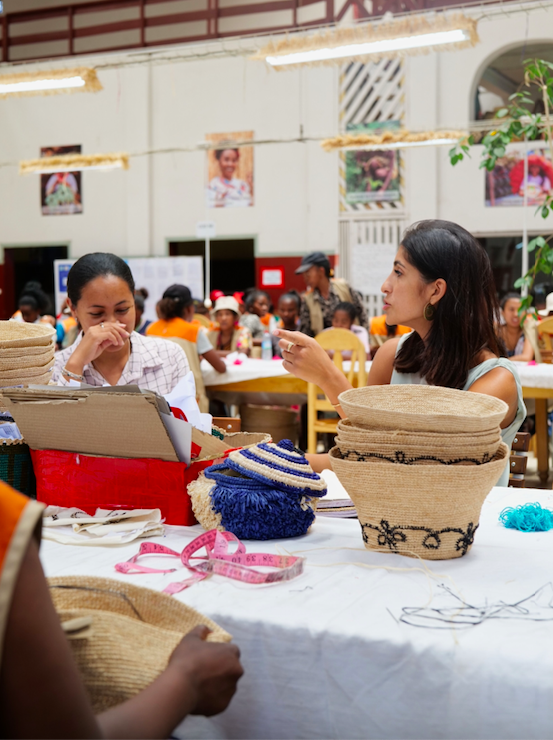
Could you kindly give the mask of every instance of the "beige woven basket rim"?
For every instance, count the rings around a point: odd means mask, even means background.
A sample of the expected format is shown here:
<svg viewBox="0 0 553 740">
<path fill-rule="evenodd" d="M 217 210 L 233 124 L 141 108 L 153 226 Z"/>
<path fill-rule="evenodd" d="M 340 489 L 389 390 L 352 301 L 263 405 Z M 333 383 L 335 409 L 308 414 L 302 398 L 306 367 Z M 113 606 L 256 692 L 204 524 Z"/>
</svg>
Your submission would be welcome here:
<svg viewBox="0 0 553 740">
<path fill-rule="evenodd" d="M 385 385 L 383 386 L 367 386 L 342 392 L 338 399 L 347 416 L 359 425 L 374 429 L 379 428 L 430 431 L 445 431 L 458 430 L 467 432 L 482 430 L 501 423 L 508 410 L 507 403 L 492 396 L 436 386 L 420 385 Z"/>
<path fill-rule="evenodd" d="M 499 425 L 495 424 L 489 428 L 478 431 L 470 432 L 459 431 L 435 432 L 430 432 L 417 430 L 393 429 L 368 429 L 364 427 L 356 425 L 351 419 L 346 418 L 339 420 L 337 426 L 339 434 L 348 435 L 357 434 L 366 439 L 376 438 L 381 439 L 388 438 L 401 441 L 405 438 L 412 438 L 415 434 L 418 439 L 439 442 L 444 439 L 449 439 L 462 442 L 466 440 L 478 440 L 486 438 L 494 434 L 500 434 L 501 430 Z"/>
<path fill-rule="evenodd" d="M 45 323 L 33 324 L 8 320 L 9 321 L 0 321 L 0 349 L 13 347 L 34 346 L 42 344 L 49 344 L 57 331 L 53 327 Z"/>
</svg>

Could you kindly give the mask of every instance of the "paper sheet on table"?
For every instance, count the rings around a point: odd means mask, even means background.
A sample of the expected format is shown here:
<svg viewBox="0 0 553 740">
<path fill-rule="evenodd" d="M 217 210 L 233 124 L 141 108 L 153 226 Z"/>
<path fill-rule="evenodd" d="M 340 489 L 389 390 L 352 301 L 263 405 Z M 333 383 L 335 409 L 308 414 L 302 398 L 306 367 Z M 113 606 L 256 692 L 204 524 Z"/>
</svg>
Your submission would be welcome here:
<svg viewBox="0 0 553 740">
<path fill-rule="evenodd" d="M 248 360 L 248 356 L 244 353 L 235 351 L 228 354 L 224 359 L 225 363 L 228 365 L 241 364 Z"/>
<path fill-rule="evenodd" d="M 47 506 L 43 513 L 43 538 L 65 544 L 92 546 L 100 546 L 127 543 L 139 538 L 163 535 L 164 531 L 160 509 L 115 510 L 98 508 L 93 516 L 77 508 L 66 508 Z"/>
<path fill-rule="evenodd" d="M 193 426 L 208 434 L 211 434 L 212 424 L 212 415 L 205 413 L 201 413 L 196 400 L 196 391 L 195 380 L 192 372 L 190 372 L 180 380 L 172 391 L 164 397 L 170 406 L 180 409 L 185 415 L 189 423 Z"/>
</svg>

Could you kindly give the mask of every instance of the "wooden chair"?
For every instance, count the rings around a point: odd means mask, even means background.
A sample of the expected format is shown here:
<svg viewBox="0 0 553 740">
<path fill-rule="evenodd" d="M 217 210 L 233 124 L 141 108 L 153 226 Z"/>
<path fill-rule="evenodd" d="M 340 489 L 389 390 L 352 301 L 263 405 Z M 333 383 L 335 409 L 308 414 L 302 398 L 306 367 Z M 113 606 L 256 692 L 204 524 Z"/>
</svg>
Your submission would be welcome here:
<svg viewBox="0 0 553 740">
<path fill-rule="evenodd" d="M 194 376 L 196 387 L 196 395 L 199 407 L 201 412 L 207 413 L 209 409 L 209 401 L 206 392 L 200 365 L 200 361 L 196 344 L 184 339 L 172 337 L 163 337 L 167 341 L 171 341 L 177 344 L 184 350 L 187 357 L 190 368 Z"/>
<path fill-rule="evenodd" d="M 552 341 L 553 329 L 553 317 L 550 317 L 539 323 L 536 327 L 543 344 L 543 349 L 541 349 L 541 361 L 548 364 L 553 364 L 553 345 Z"/>
<path fill-rule="evenodd" d="M 333 351 L 333 363 L 344 373 L 342 352 L 351 353 L 351 366 L 347 374 L 348 381 L 353 385 L 364 386 L 367 380 L 365 364 L 366 356 L 365 350 L 361 342 L 353 332 L 343 329 L 329 329 L 318 334 L 315 339 L 326 351 Z M 336 433 L 338 418 L 318 418 L 319 412 L 336 411 L 324 394 L 314 383 L 308 383 L 308 453 L 315 453 L 317 445 L 317 434 L 324 433 Z M 357 362 L 358 369 L 356 374 L 355 368 Z"/>
<path fill-rule="evenodd" d="M 208 317 L 204 315 L 200 314 L 194 314 L 193 319 L 194 320 L 198 322 L 204 327 L 208 329 L 210 329 L 212 324 Z"/>
<path fill-rule="evenodd" d="M 527 453 L 529 449 L 531 434 L 523 432 L 518 432 L 512 444 L 510 459 L 510 464 L 509 487 L 525 487 L 525 474 L 527 466 L 528 457 Z"/>
<path fill-rule="evenodd" d="M 241 419 L 238 417 L 213 417 L 213 425 L 218 427 L 228 433 L 233 433 L 241 431 Z"/>
</svg>

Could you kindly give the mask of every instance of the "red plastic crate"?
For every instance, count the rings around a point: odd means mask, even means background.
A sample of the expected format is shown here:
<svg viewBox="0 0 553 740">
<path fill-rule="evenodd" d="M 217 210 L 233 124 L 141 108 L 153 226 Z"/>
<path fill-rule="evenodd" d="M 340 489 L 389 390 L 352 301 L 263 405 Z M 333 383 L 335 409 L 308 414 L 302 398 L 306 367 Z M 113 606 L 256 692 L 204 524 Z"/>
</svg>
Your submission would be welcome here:
<svg viewBox="0 0 553 740">
<path fill-rule="evenodd" d="M 202 470 L 220 460 L 195 461 L 188 468 L 184 463 L 163 461 L 156 459 L 133 459 L 98 457 L 69 452 L 49 450 L 32 450 L 31 454 L 37 483 L 37 500 L 46 504 L 64 507 L 77 507 L 92 515 L 97 508 L 117 509 L 159 508 L 167 524 L 189 526 L 197 523 L 187 491 L 188 484 L 197 478 Z"/>
</svg>

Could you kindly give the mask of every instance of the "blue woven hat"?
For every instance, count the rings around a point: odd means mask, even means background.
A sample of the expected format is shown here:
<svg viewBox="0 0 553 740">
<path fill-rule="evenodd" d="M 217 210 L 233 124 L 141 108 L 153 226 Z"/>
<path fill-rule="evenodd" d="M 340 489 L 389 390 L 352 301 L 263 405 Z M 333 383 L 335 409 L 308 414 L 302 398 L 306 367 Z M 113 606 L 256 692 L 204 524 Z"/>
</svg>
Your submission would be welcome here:
<svg viewBox="0 0 553 740">
<path fill-rule="evenodd" d="M 195 516 L 205 529 L 215 528 L 232 532 L 239 538 L 264 540 L 298 536 L 305 534 L 315 518 L 313 498 L 326 495 L 326 485 L 323 479 L 313 471 L 303 454 L 295 448 L 291 441 L 284 440 L 277 444 L 259 444 L 245 450 L 232 452 L 226 462 L 208 467 L 188 488 Z"/>
</svg>

